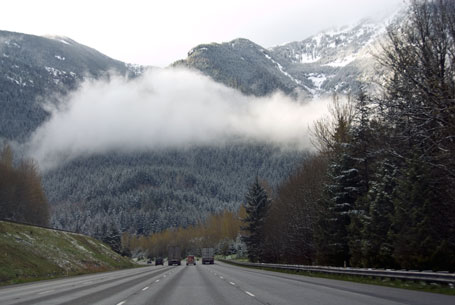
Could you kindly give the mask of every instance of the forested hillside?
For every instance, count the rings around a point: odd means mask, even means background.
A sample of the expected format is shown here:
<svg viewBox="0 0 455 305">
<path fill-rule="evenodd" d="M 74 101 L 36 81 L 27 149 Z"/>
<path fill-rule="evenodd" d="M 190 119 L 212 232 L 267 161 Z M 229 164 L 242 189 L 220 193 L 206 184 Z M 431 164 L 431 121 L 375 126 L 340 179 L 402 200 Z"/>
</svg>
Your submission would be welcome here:
<svg viewBox="0 0 455 305">
<path fill-rule="evenodd" d="M 119 231 L 137 234 L 147 234 L 161 231 L 167 228 L 192 225 L 204 220 L 209 213 L 221 212 L 226 209 L 234 211 L 239 208 L 248 184 L 255 175 L 260 175 L 276 186 L 305 156 L 299 151 L 284 151 L 276 147 L 259 144 L 239 144 L 220 147 L 198 147 L 181 150 L 177 149 L 135 154 L 111 154 L 80 159 L 45 174 L 43 182 L 49 201 L 53 203 L 53 211 L 52 223 L 55 227 L 69 229 L 74 231 L 95 234 L 104 223 L 119 229 Z"/>
<path fill-rule="evenodd" d="M 251 94 L 259 96 L 270 94 L 278 90 L 285 92 L 286 94 L 301 95 L 309 95 L 309 91 L 291 76 L 284 73 L 277 62 L 271 57 L 275 56 L 268 50 L 246 39 L 236 39 L 230 42 L 219 44 L 216 43 L 200 45 L 189 51 L 187 59 L 176 62 L 173 66 L 183 66 L 193 68 L 199 70 L 205 74 L 210 76 L 216 81 L 239 90 L 245 94 Z"/>
<path fill-rule="evenodd" d="M 124 63 L 110 58 L 89 47 L 80 44 L 66 37 L 60 37 L 48 38 L 12 32 L 0 31 L 0 82 L 0 137 L 10 140 L 23 141 L 49 116 L 44 105 L 50 103 L 58 103 L 58 97 L 76 88 L 82 79 L 106 76 L 108 72 L 113 71 L 125 75 L 135 76 L 137 71 L 131 68 Z"/>
</svg>

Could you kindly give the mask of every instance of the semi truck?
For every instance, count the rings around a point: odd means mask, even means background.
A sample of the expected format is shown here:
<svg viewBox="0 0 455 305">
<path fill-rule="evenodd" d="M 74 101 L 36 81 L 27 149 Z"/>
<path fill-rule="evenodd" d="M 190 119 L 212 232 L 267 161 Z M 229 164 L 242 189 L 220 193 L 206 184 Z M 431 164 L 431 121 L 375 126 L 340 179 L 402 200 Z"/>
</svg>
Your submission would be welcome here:
<svg viewBox="0 0 455 305">
<path fill-rule="evenodd" d="M 169 246 L 168 249 L 168 266 L 175 265 L 181 265 L 181 250 L 179 246 Z"/>
<path fill-rule="evenodd" d="M 214 248 L 202 248 L 202 264 L 214 264 Z"/>
</svg>

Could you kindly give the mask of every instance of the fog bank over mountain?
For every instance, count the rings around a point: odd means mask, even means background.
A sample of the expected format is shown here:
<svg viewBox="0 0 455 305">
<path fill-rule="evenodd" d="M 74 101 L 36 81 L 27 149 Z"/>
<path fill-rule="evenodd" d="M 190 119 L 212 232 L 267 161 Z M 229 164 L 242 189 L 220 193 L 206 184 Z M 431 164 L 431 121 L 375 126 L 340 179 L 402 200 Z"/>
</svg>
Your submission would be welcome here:
<svg viewBox="0 0 455 305">
<path fill-rule="evenodd" d="M 321 117 L 327 110 L 327 100 L 309 101 L 297 101 L 278 92 L 265 97 L 244 96 L 236 90 L 224 86 L 197 72 L 179 68 L 180 69 L 154 69 L 133 80 L 118 76 L 111 77 L 109 81 L 103 80 L 95 80 L 85 81 L 78 90 L 72 93 L 57 107 L 47 105 L 51 113 L 50 119 L 41 125 L 32 136 L 28 144 L 29 155 L 37 160 L 43 170 L 47 170 L 78 157 L 111 152 L 132 152 L 171 148 L 181 148 L 199 145 L 220 145 L 236 141 L 256 141 L 301 149 L 312 149 L 308 128 L 314 120 Z"/>
</svg>

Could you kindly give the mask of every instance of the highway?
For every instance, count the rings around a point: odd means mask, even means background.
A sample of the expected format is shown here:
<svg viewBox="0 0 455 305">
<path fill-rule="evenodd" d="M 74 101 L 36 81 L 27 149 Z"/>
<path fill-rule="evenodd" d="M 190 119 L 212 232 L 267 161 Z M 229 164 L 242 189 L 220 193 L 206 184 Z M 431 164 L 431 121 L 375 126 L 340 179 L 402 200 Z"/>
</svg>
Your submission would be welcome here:
<svg viewBox="0 0 455 305">
<path fill-rule="evenodd" d="M 189 305 L 234 304 L 238 305 L 257 304 L 336 305 L 389 305 L 410 304 L 414 305 L 455 304 L 455 296 L 451 296 L 332 280 L 300 276 L 238 267 L 217 262 L 213 265 L 179 266 L 154 266 L 88 275 L 16 285 L 7 286 L 0 288 L 0 305 L 13 304 L 17 305 L 58 304 L 84 305 L 89 304 L 126 305 L 130 304 Z"/>
</svg>

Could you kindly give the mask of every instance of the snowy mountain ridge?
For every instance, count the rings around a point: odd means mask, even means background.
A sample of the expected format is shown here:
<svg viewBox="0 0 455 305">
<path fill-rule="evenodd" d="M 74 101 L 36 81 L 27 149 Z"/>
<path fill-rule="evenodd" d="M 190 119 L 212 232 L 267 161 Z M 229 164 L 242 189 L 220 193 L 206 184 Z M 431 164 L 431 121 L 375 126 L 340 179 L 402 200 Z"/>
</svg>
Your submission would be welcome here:
<svg viewBox="0 0 455 305">
<path fill-rule="evenodd" d="M 378 49 L 378 42 L 386 31 L 386 26 L 396 17 L 373 19 L 364 19 L 354 24 L 337 29 L 326 30 L 303 40 L 288 43 L 267 49 L 247 39 L 239 38 L 229 42 L 204 44 L 195 47 L 188 52 L 188 57 L 173 64 L 194 68 L 211 77 L 216 81 L 237 89 L 246 94 L 261 96 L 280 90 L 287 94 L 294 96 L 312 97 L 330 94 L 334 92 L 355 92 L 362 83 L 370 83 L 378 75 L 373 55 Z"/>
<path fill-rule="evenodd" d="M 377 21 L 370 19 L 364 19 L 353 25 L 321 32 L 304 40 L 290 43 L 270 48 L 270 50 L 285 68 L 287 72 L 302 83 L 309 84 L 308 88 L 313 95 L 322 95 L 333 92 L 347 92 L 355 89 L 359 81 L 366 80 L 361 70 L 370 70 L 367 78 L 374 76 L 373 70 L 374 60 L 372 56 L 377 42 L 385 32 L 386 24 L 383 20 Z"/>
<path fill-rule="evenodd" d="M 377 37 L 385 31 L 385 24 L 376 22 L 370 19 L 364 19 L 354 25 L 323 31 L 302 41 L 293 42 L 270 48 L 271 52 L 276 52 L 291 62 L 304 64 L 315 63 L 335 67 L 341 67 L 346 65 L 354 60 L 360 51 L 375 41 Z"/>
</svg>

